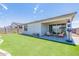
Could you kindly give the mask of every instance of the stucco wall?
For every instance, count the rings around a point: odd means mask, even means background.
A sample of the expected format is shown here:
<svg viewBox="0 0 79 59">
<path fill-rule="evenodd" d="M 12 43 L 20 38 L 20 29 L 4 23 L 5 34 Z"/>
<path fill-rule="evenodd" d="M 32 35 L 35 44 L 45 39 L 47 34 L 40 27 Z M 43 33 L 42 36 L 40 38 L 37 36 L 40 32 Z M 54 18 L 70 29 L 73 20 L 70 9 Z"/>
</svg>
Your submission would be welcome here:
<svg viewBox="0 0 79 59">
<path fill-rule="evenodd" d="M 41 24 L 41 35 L 43 35 L 47 32 L 49 31 L 49 25 L 47 24 Z"/>
<path fill-rule="evenodd" d="M 27 24 L 27 31 L 24 31 L 24 34 L 28 34 L 32 35 L 34 33 L 39 33 L 41 36 L 41 23 L 39 22 L 40 23 L 35 23 Z"/>
<path fill-rule="evenodd" d="M 47 31 L 48 33 L 49 27 L 48 29 L 48 24 L 43 24 L 41 22 L 35 23 L 27 24 L 27 31 L 22 32 L 25 34 L 29 34 L 32 35 L 34 33 L 39 33 L 40 35 L 44 35 Z"/>
</svg>

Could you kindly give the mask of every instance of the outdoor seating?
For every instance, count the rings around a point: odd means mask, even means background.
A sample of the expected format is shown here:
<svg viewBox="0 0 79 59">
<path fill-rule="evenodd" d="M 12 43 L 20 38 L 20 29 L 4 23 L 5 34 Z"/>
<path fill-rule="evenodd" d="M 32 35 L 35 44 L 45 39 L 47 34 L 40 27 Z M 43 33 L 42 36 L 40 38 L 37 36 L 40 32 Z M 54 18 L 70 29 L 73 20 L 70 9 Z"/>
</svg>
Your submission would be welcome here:
<svg viewBox="0 0 79 59">
<path fill-rule="evenodd" d="M 49 32 L 46 33 L 47 36 L 51 36 L 53 34 Z"/>
<path fill-rule="evenodd" d="M 57 35 L 60 37 L 64 37 L 64 32 L 61 33 Z"/>
</svg>

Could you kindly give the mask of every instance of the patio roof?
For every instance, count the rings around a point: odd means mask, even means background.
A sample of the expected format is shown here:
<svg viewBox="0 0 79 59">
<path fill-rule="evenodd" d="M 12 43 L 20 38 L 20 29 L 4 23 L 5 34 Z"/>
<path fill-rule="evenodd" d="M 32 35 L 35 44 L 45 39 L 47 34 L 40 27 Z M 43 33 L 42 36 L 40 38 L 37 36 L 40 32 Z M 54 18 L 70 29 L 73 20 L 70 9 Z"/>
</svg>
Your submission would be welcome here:
<svg viewBox="0 0 79 59">
<path fill-rule="evenodd" d="M 74 17 L 77 12 L 73 12 L 71 13 L 59 16 L 49 18 L 40 20 L 34 21 L 27 23 L 25 24 L 29 24 L 38 22 L 42 22 L 42 23 L 50 21 L 51 23 L 51 21 L 55 21 L 62 18 L 64 19 L 62 20 L 71 18 L 73 20 Z"/>
</svg>

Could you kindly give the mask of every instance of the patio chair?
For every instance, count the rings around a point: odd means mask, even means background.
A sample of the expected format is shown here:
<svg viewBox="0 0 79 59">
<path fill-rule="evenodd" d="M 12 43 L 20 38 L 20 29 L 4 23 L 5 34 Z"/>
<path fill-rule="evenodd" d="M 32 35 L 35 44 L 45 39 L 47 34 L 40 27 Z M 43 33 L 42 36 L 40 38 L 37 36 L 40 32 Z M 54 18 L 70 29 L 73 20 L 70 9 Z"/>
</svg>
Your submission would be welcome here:
<svg viewBox="0 0 79 59">
<path fill-rule="evenodd" d="M 46 33 L 47 36 L 51 36 L 52 34 L 49 32 Z"/>
<path fill-rule="evenodd" d="M 59 34 L 58 33 L 58 37 L 64 37 L 64 32 L 63 32 Z"/>
</svg>

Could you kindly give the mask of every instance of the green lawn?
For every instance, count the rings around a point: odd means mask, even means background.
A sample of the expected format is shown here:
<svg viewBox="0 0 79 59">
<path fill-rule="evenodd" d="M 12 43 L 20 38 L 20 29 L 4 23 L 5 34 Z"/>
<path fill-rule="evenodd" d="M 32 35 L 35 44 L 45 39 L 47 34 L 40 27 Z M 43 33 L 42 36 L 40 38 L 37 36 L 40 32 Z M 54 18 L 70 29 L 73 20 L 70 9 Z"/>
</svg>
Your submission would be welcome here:
<svg viewBox="0 0 79 59">
<path fill-rule="evenodd" d="M 4 34 L 6 35 L 1 35 L 3 40 L 4 40 L 4 43 L 0 45 L 0 49 L 6 50 L 7 51 L 13 55 L 16 56 L 58 56 L 62 55 L 62 56 L 64 55 L 69 56 L 69 55 L 73 56 L 71 55 L 75 56 L 75 55 L 79 56 L 79 46 L 74 46 L 61 43 L 49 41 L 48 40 L 44 40 L 32 37 L 26 36 L 15 34 Z"/>
</svg>

